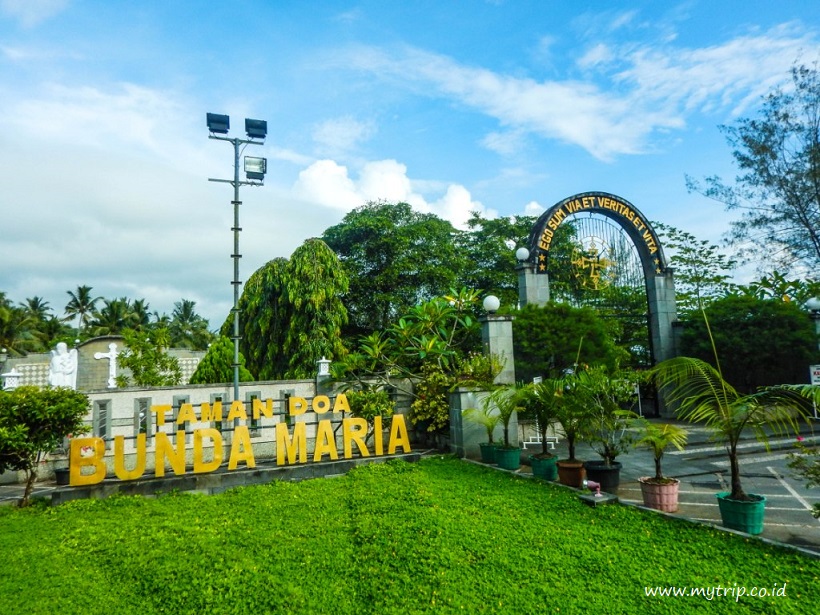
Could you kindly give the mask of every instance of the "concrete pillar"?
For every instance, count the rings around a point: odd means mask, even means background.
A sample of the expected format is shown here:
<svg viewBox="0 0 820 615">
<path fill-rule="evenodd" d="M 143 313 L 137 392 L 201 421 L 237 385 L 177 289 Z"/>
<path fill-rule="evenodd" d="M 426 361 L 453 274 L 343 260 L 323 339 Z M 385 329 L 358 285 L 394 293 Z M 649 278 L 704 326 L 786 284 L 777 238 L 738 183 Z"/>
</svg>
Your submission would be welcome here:
<svg viewBox="0 0 820 615">
<path fill-rule="evenodd" d="M 515 383 L 513 340 L 512 322 L 515 317 L 507 315 L 488 314 L 480 320 L 482 327 L 482 341 L 485 354 L 492 354 L 499 358 L 503 365 L 502 371 L 495 379 L 495 384 L 511 384 Z"/>
<path fill-rule="evenodd" d="M 549 275 L 545 273 L 540 274 L 536 273 L 536 266 L 527 262 L 521 262 L 516 268 L 518 275 L 519 301 L 519 306 L 522 307 L 528 304 L 534 304 L 540 306 L 546 305 L 550 299 L 549 282 Z"/>
<path fill-rule="evenodd" d="M 676 303 L 673 273 L 671 269 L 667 269 L 663 274 L 658 274 L 647 279 L 651 341 L 655 363 L 677 356 L 676 337 L 673 330 L 673 325 L 677 320 Z"/>
</svg>

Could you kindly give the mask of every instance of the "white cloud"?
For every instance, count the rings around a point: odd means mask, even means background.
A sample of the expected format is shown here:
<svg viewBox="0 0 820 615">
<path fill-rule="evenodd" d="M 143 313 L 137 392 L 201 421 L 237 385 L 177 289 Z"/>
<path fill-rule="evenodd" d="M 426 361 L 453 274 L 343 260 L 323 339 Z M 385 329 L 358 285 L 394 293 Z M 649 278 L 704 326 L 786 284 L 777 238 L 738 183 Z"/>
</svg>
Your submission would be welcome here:
<svg viewBox="0 0 820 615">
<path fill-rule="evenodd" d="M 540 204 L 536 201 L 531 201 L 525 205 L 524 210 L 524 214 L 528 216 L 539 216 L 546 211 L 546 208 Z"/>
<path fill-rule="evenodd" d="M 480 202 L 473 200 L 468 190 L 463 186 L 450 183 L 438 198 L 426 196 L 414 190 L 414 186 L 433 189 L 442 185 L 438 182 L 413 181 L 407 176 L 407 166 L 392 159 L 366 162 L 362 167 L 356 179 L 350 177 L 348 169 L 334 161 L 325 159 L 317 161 L 302 171 L 293 187 L 293 193 L 297 198 L 338 210 L 347 211 L 371 201 L 406 202 L 417 211 L 434 214 L 449 221 L 458 228 L 465 228 L 470 212 L 477 211 L 488 217 L 495 217 L 497 212 L 485 208 Z"/>
<path fill-rule="evenodd" d="M 68 4 L 68 0 L 0 0 L 0 11 L 6 15 L 17 20 L 25 27 L 31 27 L 63 11 Z"/>
<path fill-rule="evenodd" d="M 580 146 L 600 160 L 610 160 L 619 155 L 640 153 L 650 150 L 652 135 L 683 128 L 690 112 L 723 109 L 737 112 L 777 83 L 782 82 L 790 66 L 804 49 L 818 49 L 816 36 L 787 23 L 762 33 L 754 33 L 703 49 L 688 49 L 666 45 L 658 47 L 638 46 L 630 42 L 610 44 L 600 41 L 578 60 L 579 66 L 600 72 L 583 80 L 543 81 L 497 73 L 480 67 L 466 66 L 448 57 L 416 49 L 406 49 L 392 57 L 382 50 L 368 48 L 352 50 L 346 59 L 352 66 L 390 79 L 401 80 L 413 87 L 426 86 L 431 95 L 444 96 L 494 118 L 511 133 L 494 131 L 484 138 L 484 145 L 500 153 L 512 152 L 508 135 L 520 131 Z M 623 13 L 620 27 L 635 19 L 634 13 Z M 616 58 L 621 72 L 609 73 L 612 58 Z"/>
<path fill-rule="evenodd" d="M 348 116 L 323 121 L 313 128 L 313 137 L 322 152 L 334 155 L 348 151 L 356 147 L 359 142 L 369 139 L 375 133 L 375 126 L 370 122 L 362 122 Z"/>
</svg>

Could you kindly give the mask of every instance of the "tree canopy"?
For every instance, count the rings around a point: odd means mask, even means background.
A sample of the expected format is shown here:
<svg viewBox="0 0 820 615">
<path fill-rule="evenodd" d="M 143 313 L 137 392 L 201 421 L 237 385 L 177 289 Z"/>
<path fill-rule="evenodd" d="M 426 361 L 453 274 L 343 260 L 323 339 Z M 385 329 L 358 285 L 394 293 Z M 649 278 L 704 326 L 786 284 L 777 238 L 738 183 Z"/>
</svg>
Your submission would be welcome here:
<svg viewBox="0 0 820 615">
<path fill-rule="evenodd" d="M 740 172 L 733 185 L 727 185 L 717 176 L 706 178 L 706 187 L 703 191 L 697 182 L 688 177 L 689 187 L 725 204 L 730 209 L 742 212 L 741 218 L 733 222 L 730 240 L 743 248 L 742 253 L 748 256 L 757 256 L 760 262 L 782 268 L 801 266 L 816 269 L 820 263 L 820 76 L 816 62 L 812 67 L 801 65 L 791 68 L 791 88 L 776 88 L 765 97 L 758 118 L 743 118 L 732 126 L 722 126 Z"/>
<path fill-rule="evenodd" d="M 233 369 L 234 349 L 233 340 L 220 335 L 211 345 L 206 354 L 199 363 L 190 380 L 190 384 L 212 384 L 229 383 L 233 381 L 234 370 Z M 245 357 L 240 353 L 239 358 L 239 381 L 248 382 L 255 380 L 252 374 L 245 366 Z"/>
<path fill-rule="evenodd" d="M 408 310 L 456 286 L 463 258 L 454 242 L 456 231 L 450 223 L 434 215 L 415 212 L 408 203 L 370 202 L 346 214 L 341 223 L 327 229 L 321 238 L 338 256 L 350 281 L 349 289 L 343 299 L 349 315 L 349 322 L 344 336 L 350 338 L 386 328 Z"/>
<path fill-rule="evenodd" d="M 808 314 L 793 302 L 776 299 L 759 299 L 749 296 L 729 295 L 712 302 L 705 310 L 717 352 L 723 377 L 740 392 L 751 393 L 759 387 L 787 383 L 804 383 L 808 381 L 808 365 L 818 362 L 817 338 L 813 324 Z M 715 361 L 709 333 L 702 315 L 694 314 L 687 320 L 680 341 L 681 355 L 700 359 L 714 365 Z"/>
<path fill-rule="evenodd" d="M 317 361 L 323 357 L 333 360 L 344 358 L 346 351 L 341 339 L 341 328 L 347 321 L 347 311 L 341 300 L 349 285 L 347 276 L 335 254 L 321 239 L 308 240 L 293 253 L 290 259 L 278 258 L 268 262 L 250 276 L 239 301 L 241 334 L 240 349 L 246 360 L 248 369 L 261 380 L 310 377 L 315 374 Z M 220 329 L 223 336 L 230 337 L 233 333 L 233 318 L 231 314 Z"/>
</svg>

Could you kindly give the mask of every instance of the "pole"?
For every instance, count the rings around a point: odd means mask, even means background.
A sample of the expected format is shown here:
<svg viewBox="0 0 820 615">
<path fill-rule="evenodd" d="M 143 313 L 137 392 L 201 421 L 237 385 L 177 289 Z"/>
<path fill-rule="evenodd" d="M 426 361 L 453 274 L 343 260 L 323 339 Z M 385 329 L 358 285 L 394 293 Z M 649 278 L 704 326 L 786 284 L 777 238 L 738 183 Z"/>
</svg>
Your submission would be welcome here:
<svg viewBox="0 0 820 615">
<path fill-rule="evenodd" d="M 239 151 L 240 139 L 233 139 L 234 151 L 234 198 L 232 202 L 234 209 L 234 224 L 232 229 L 234 238 L 234 251 L 232 256 L 234 264 L 233 291 L 234 298 L 233 309 L 233 336 L 234 346 L 233 369 L 233 401 L 239 400 L 239 354 L 240 332 L 239 289 L 241 283 L 239 276 L 239 260 L 241 256 L 239 249 L 239 234 L 241 230 L 239 223 L 239 207 L 241 203 L 239 199 Z"/>
</svg>

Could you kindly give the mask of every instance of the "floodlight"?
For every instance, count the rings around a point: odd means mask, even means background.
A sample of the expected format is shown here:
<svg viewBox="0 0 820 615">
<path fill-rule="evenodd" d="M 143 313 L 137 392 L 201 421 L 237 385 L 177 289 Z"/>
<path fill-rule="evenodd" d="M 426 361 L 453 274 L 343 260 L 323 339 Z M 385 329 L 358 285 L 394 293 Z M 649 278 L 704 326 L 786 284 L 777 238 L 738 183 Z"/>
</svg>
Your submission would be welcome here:
<svg viewBox="0 0 820 615">
<path fill-rule="evenodd" d="M 246 156 L 244 159 L 244 166 L 247 179 L 252 180 L 263 180 L 266 173 L 266 158 L 252 157 Z"/>
<path fill-rule="evenodd" d="M 263 120 L 249 119 L 245 118 L 245 130 L 248 137 L 252 139 L 265 139 L 267 132 L 267 122 Z"/>
<path fill-rule="evenodd" d="M 220 114 L 207 113 L 207 125 L 210 132 L 221 134 L 227 134 L 229 130 L 229 116 Z"/>
</svg>

